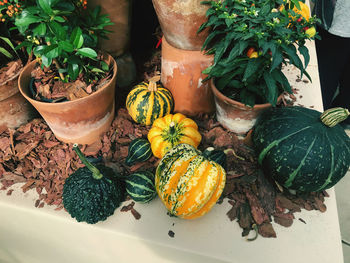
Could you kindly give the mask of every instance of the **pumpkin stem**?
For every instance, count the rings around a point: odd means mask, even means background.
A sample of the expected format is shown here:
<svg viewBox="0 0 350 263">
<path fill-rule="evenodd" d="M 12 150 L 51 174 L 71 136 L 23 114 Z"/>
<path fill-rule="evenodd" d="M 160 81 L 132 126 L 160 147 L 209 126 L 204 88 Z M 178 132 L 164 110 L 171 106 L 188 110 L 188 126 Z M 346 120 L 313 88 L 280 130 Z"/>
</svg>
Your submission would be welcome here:
<svg viewBox="0 0 350 263">
<path fill-rule="evenodd" d="M 247 238 L 247 241 L 253 241 L 257 239 L 258 235 L 258 228 L 257 224 L 254 223 L 252 226 L 252 230 L 253 228 L 255 232 L 255 236 L 251 238 Z"/>
<path fill-rule="evenodd" d="M 156 92 L 157 90 L 157 83 L 160 79 L 160 75 L 156 75 L 154 76 L 147 81 L 149 81 L 148 90 L 151 91 Z"/>
<path fill-rule="evenodd" d="M 175 122 L 173 121 L 169 124 L 170 130 L 169 128 L 169 132 L 172 136 L 176 131 L 175 126 Z"/>
<path fill-rule="evenodd" d="M 350 114 L 348 109 L 339 107 L 335 107 L 337 108 L 332 108 L 325 111 L 321 114 L 320 119 L 322 122 L 324 124 L 329 127 L 333 127 L 339 123 L 347 119 Z"/>
<path fill-rule="evenodd" d="M 82 162 L 93 174 L 93 178 L 96 179 L 101 179 L 103 176 L 97 168 L 89 162 L 79 148 L 77 143 L 76 142 L 73 146 L 73 148 L 76 153 Z"/>
</svg>

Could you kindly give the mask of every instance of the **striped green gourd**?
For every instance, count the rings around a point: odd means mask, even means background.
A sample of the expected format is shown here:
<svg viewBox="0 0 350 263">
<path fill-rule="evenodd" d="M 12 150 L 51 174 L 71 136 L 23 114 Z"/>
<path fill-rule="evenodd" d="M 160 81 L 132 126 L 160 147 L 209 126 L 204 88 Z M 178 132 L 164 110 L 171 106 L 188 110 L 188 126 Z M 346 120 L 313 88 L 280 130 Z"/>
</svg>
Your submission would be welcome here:
<svg viewBox="0 0 350 263">
<path fill-rule="evenodd" d="M 314 110 L 301 107 L 285 107 L 283 108 L 272 108 L 266 111 L 261 115 L 256 124 L 252 134 L 253 142 L 258 155 L 258 160 L 267 176 L 271 176 L 275 180 L 281 185 L 289 189 L 306 192 L 319 191 L 332 187 L 345 175 L 349 168 L 350 162 L 350 139 L 346 134 L 340 125 L 335 124 L 335 120 L 343 120 L 346 112 L 340 109 L 328 111 L 322 118 L 320 112 Z M 319 119 L 321 118 L 328 123 L 330 122 L 332 128 L 326 125 Z"/>
<path fill-rule="evenodd" d="M 132 174 L 125 180 L 126 186 L 126 190 L 129 195 L 134 201 L 142 203 L 146 203 L 149 202 L 154 199 L 157 194 L 156 191 L 154 183 L 154 175 L 152 172 L 148 171 L 139 171 Z"/>
<path fill-rule="evenodd" d="M 143 162 L 148 160 L 152 155 L 151 145 L 150 144 L 148 140 L 141 138 L 137 138 L 132 141 L 129 146 L 128 151 L 128 155 L 125 162 L 128 166 L 132 165 L 138 162 Z"/>
<path fill-rule="evenodd" d="M 325 111 L 321 114 L 320 118 L 322 122 L 326 125 L 330 127 L 333 127 L 340 122 L 345 120 L 350 114 L 348 110 L 348 109 L 343 108 L 339 107 L 335 107 L 337 108 L 332 108 Z"/>
<path fill-rule="evenodd" d="M 165 88 L 160 84 L 156 84 L 157 78 L 153 78 L 155 79 L 151 79 L 149 83 L 143 82 L 135 86 L 130 92 L 127 97 L 126 102 L 126 107 L 130 115 L 136 123 L 147 125 L 151 125 L 156 119 L 164 116 L 168 114 L 173 110 L 174 102 L 170 91 Z"/>
</svg>

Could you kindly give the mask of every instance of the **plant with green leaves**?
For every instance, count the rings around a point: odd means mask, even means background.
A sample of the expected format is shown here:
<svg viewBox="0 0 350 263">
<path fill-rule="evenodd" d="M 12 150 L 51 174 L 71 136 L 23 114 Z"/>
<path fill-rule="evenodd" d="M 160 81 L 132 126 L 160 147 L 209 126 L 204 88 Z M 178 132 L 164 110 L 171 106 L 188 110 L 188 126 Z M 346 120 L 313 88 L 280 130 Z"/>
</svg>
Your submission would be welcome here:
<svg viewBox="0 0 350 263">
<path fill-rule="evenodd" d="M 100 7 L 97 7 L 93 10 L 88 10 L 81 0 L 37 0 L 34 5 L 26 7 L 16 19 L 15 24 L 20 33 L 25 36 L 25 40 L 18 48 L 25 47 L 29 55 L 32 52 L 40 60 L 42 67 L 50 67 L 56 70 L 61 80 L 67 82 L 76 80 L 81 74 L 86 83 L 90 83 L 99 79 L 108 71 L 108 65 L 99 59 L 97 50 L 98 40 L 105 37 L 110 32 L 103 28 L 112 24 L 107 15 L 100 15 Z"/>
<path fill-rule="evenodd" d="M 296 0 L 222 0 L 220 1 L 205 1 L 201 3 L 209 6 L 207 13 L 207 21 L 200 26 L 199 32 L 207 28 L 211 30 L 203 46 L 207 54 L 214 54 L 214 64 L 202 72 L 209 75 L 206 79 L 214 78 L 216 87 L 227 96 L 252 107 L 257 103 L 264 103 L 268 102 L 275 106 L 279 95 L 285 91 L 291 93 L 291 87 L 282 70 L 283 65 L 292 64 L 300 70 L 301 76 L 305 75 L 312 81 L 306 70 L 309 61 L 309 53 L 305 44 L 308 39 L 316 38 L 314 27 L 316 22 L 316 17 L 309 17 L 309 11 L 305 4 Z M 303 55 L 304 62 L 300 59 Z"/>
</svg>

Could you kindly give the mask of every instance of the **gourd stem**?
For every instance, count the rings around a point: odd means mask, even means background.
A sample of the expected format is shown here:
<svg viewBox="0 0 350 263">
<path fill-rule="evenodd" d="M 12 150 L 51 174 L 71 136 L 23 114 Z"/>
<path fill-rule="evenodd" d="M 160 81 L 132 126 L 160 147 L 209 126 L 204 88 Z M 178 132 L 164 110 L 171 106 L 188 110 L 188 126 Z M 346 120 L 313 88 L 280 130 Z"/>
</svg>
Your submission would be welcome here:
<svg viewBox="0 0 350 263">
<path fill-rule="evenodd" d="M 242 157 L 237 155 L 233 149 L 231 148 L 224 150 L 224 153 L 227 154 L 230 152 L 232 152 L 232 153 L 236 158 L 241 160 L 244 161 L 246 160 Z"/>
<path fill-rule="evenodd" d="M 172 135 L 174 135 L 176 131 L 175 126 L 175 122 L 172 121 L 169 125 L 170 129 L 169 128 L 169 133 Z"/>
<path fill-rule="evenodd" d="M 258 235 L 258 226 L 255 224 L 253 224 L 252 227 L 253 228 L 255 232 L 255 236 L 251 238 L 247 238 L 247 241 L 253 241 L 257 239 Z"/>
<path fill-rule="evenodd" d="M 157 83 L 160 79 L 160 77 L 161 76 L 157 75 L 153 77 L 148 80 L 149 81 L 148 90 L 151 91 L 156 92 L 157 90 Z"/>
<path fill-rule="evenodd" d="M 79 157 L 83 164 L 92 172 L 94 179 L 101 179 L 103 176 L 97 168 L 89 162 L 81 151 L 78 147 L 78 144 L 75 143 L 73 146 L 73 148 L 76 153 Z"/>
</svg>

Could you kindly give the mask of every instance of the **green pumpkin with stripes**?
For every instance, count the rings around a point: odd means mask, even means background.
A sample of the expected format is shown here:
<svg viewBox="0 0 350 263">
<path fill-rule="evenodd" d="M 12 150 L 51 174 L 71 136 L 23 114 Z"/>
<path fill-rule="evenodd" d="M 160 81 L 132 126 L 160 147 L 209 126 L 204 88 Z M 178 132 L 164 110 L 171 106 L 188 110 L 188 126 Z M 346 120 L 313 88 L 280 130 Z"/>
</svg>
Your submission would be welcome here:
<svg viewBox="0 0 350 263">
<path fill-rule="evenodd" d="M 152 172 L 148 171 L 139 171 L 127 176 L 129 177 L 125 180 L 126 186 L 126 190 L 128 194 L 134 201 L 142 203 L 147 203 L 154 199 L 157 195 L 154 183 L 154 175 Z"/>
<path fill-rule="evenodd" d="M 151 145 L 148 140 L 141 138 L 137 138 L 132 141 L 129 145 L 128 151 L 128 155 L 125 161 L 126 165 L 130 166 L 136 163 L 141 162 L 147 161 L 152 155 Z"/>
<path fill-rule="evenodd" d="M 261 165 L 266 176 L 270 176 L 282 186 L 288 189 L 304 192 L 320 191 L 334 186 L 348 171 L 350 164 L 350 139 L 342 128 L 338 123 L 346 119 L 349 115 L 349 111 L 342 108 L 329 109 L 323 113 L 310 109 L 296 106 L 294 107 L 272 108 L 263 112 L 257 121 L 252 134 L 252 138 L 255 149 L 258 155 L 258 160 Z"/>
<path fill-rule="evenodd" d="M 156 119 L 164 116 L 168 114 L 172 111 L 174 104 L 173 98 L 170 91 L 159 84 L 155 83 L 160 80 L 160 76 L 157 76 L 150 79 L 148 83 L 147 82 L 143 82 L 135 86 L 130 92 L 127 97 L 126 102 L 126 107 L 130 115 L 135 122 L 140 124 L 147 125 L 151 125 Z"/>
</svg>

